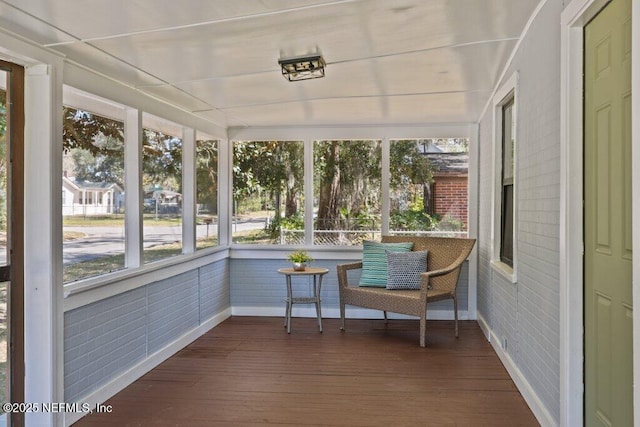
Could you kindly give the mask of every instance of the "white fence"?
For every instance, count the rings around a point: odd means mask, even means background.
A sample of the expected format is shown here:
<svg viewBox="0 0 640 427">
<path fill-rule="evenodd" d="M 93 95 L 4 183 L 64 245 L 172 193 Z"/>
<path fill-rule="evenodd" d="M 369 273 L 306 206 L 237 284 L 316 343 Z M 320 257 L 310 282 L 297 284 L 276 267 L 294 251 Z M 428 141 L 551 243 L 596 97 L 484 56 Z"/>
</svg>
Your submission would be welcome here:
<svg viewBox="0 0 640 427">
<path fill-rule="evenodd" d="M 363 240 L 381 240 L 381 230 L 313 230 L 313 245 L 343 246 L 360 245 Z M 402 235 L 463 238 L 468 236 L 467 231 L 443 231 L 436 230 L 432 231 L 390 231 L 389 235 Z M 304 230 L 293 230 L 281 229 L 280 234 L 280 244 L 303 245 L 305 242 Z"/>
<path fill-rule="evenodd" d="M 63 209 L 62 212 L 63 216 L 85 216 L 104 215 L 118 213 L 118 207 L 111 205 L 75 204 L 71 205 L 63 205 Z"/>
</svg>

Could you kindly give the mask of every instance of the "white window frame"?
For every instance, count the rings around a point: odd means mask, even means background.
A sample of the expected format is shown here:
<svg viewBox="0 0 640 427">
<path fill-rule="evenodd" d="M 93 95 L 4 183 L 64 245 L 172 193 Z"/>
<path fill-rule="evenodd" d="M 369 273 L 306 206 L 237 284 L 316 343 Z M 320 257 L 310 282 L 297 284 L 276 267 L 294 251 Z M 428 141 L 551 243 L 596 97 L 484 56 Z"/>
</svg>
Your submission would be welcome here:
<svg viewBox="0 0 640 427">
<path fill-rule="evenodd" d="M 493 98 L 493 151 L 492 174 L 493 178 L 492 197 L 491 260 L 492 269 L 513 284 L 517 283 L 517 269 L 518 253 L 517 249 L 518 197 L 518 158 L 517 154 L 518 140 L 518 82 L 519 76 L 516 70 L 496 92 Z M 502 139 L 503 133 L 503 106 L 513 100 L 512 114 L 513 120 L 513 136 L 516 141 L 514 145 L 513 184 L 513 250 L 512 267 L 502 261 L 500 256 L 501 248 L 502 196 L 503 188 L 502 176 L 503 154 L 503 143 Z"/>
<path fill-rule="evenodd" d="M 125 210 L 125 264 L 122 269 L 112 272 L 107 272 L 61 284 L 65 297 L 93 289 L 105 286 L 99 293 L 87 297 L 86 301 L 77 300 L 65 307 L 65 311 L 119 292 L 117 289 L 108 289 L 110 284 L 125 280 L 132 283 L 126 287 L 132 289 L 147 283 L 148 278 L 142 277 L 140 273 L 153 273 L 164 268 L 180 265 L 179 269 L 187 269 L 190 261 L 201 263 L 200 258 L 220 251 L 219 245 L 203 249 L 196 254 L 195 245 L 195 190 L 195 140 L 197 128 L 185 125 L 181 122 L 169 120 L 159 115 L 126 105 L 119 102 L 71 85 L 63 85 L 63 103 L 71 107 L 89 111 L 107 118 L 124 122 L 125 142 L 125 188 L 130 190 L 125 192 L 125 204 L 131 208 Z M 182 172 L 183 176 L 182 247 L 181 254 L 144 264 L 143 259 L 144 226 L 142 218 L 142 134 L 144 127 L 182 138 L 183 144 Z M 86 204 L 96 204 L 98 200 L 88 192 L 81 200 Z M 210 136 L 214 139 L 221 141 L 220 137 Z M 214 135 L 212 132 L 202 132 L 208 135 Z M 89 203 L 89 196 L 94 201 Z M 62 244 L 59 251 L 62 255 Z"/>
</svg>

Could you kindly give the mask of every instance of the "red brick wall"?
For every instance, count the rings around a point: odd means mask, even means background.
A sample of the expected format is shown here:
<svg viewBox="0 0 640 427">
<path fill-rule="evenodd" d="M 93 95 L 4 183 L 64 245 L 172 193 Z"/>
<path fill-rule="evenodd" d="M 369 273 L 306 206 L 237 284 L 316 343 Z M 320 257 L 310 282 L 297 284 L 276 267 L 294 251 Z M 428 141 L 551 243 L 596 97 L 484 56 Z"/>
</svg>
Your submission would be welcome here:
<svg viewBox="0 0 640 427">
<path fill-rule="evenodd" d="M 435 213 L 442 217 L 449 216 L 463 222 L 466 230 L 468 225 L 467 184 L 467 176 L 436 176 L 434 184 L 434 203 Z"/>
</svg>

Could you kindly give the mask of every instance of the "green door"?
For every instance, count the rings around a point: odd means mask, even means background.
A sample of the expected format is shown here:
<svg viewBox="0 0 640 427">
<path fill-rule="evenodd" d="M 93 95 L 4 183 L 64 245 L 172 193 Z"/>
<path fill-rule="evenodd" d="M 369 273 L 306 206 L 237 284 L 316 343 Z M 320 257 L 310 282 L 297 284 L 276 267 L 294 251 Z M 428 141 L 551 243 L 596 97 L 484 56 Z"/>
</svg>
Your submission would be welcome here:
<svg viewBox="0 0 640 427">
<path fill-rule="evenodd" d="M 585 249 L 584 259 L 585 285 L 584 293 L 585 353 L 585 422 L 587 426 L 633 426 L 632 354 L 632 281 L 631 152 L 631 0 L 614 0 L 585 27 L 584 182 L 585 203 L 584 208 Z"/>
</svg>

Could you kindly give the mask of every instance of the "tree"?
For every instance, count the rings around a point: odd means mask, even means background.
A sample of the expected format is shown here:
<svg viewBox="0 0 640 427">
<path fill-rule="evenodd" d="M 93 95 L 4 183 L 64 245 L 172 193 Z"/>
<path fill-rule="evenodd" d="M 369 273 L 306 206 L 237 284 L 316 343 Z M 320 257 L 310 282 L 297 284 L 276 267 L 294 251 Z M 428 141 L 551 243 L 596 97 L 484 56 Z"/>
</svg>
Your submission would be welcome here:
<svg viewBox="0 0 640 427">
<path fill-rule="evenodd" d="M 63 111 L 63 151 L 71 156 L 73 162 L 75 179 L 92 182 L 116 183 L 122 187 L 124 186 L 124 123 L 83 111 L 64 106 Z"/>
<path fill-rule="evenodd" d="M 433 181 L 433 169 L 428 159 L 423 155 L 419 153 L 416 141 L 412 140 L 401 140 L 392 142 L 390 152 L 390 163 L 391 169 L 390 186 L 392 191 L 405 191 L 409 190 L 413 187 L 421 187 L 422 191 L 421 198 L 422 196 L 423 209 L 425 213 L 433 215 L 433 207 L 431 204 L 431 184 Z M 411 196 L 415 203 L 417 194 L 414 192 Z"/>
<path fill-rule="evenodd" d="M 207 210 L 211 213 L 217 213 L 218 209 L 217 193 L 218 183 L 218 169 L 217 171 L 218 156 L 217 141 L 205 140 L 198 140 L 196 143 L 196 164 L 197 200 L 198 204 L 205 205 Z"/>
<path fill-rule="evenodd" d="M 170 190 L 182 193 L 182 140 L 176 137 L 162 133 L 162 132 L 149 129 L 144 129 L 143 134 L 143 146 L 142 150 L 143 162 L 143 188 L 151 189 L 159 186 L 166 190 Z"/>
<path fill-rule="evenodd" d="M 340 150 L 341 146 L 340 141 L 331 141 L 327 144 L 323 145 L 316 155 L 317 160 L 315 164 L 320 168 L 318 212 L 317 221 L 318 225 L 317 229 L 330 229 L 335 228 L 335 220 L 339 218 L 340 214 L 341 179 L 340 156 Z"/>
<path fill-rule="evenodd" d="M 290 217 L 298 214 L 298 199 L 302 190 L 304 169 L 303 164 L 303 144 L 299 142 L 281 141 L 239 141 L 234 143 L 233 184 L 234 198 L 241 199 L 253 195 L 266 194 L 273 200 L 276 220 L 282 217 L 282 197 L 284 194 L 284 217 Z"/>
<path fill-rule="evenodd" d="M 116 144 L 112 145 L 94 144 L 94 140 L 100 135 L 107 139 L 124 143 L 124 123 L 100 116 L 86 111 L 80 110 L 65 106 L 63 109 L 63 148 L 64 152 L 70 152 L 70 150 L 77 148 L 85 149 L 94 155 L 98 154 L 113 155 L 122 157 L 124 153 L 119 148 Z M 115 153 L 109 153 L 112 149 Z"/>
<path fill-rule="evenodd" d="M 70 154 L 74 164 L 74 175 L 77 180 L 93 182 L 111 183 L 115 183 L 124 188 L 124 159 L 123 152 L 124 148 L 122 143 L 112 140 L 111 143 L 104 143 L 103 147 L 112 144 L 119 145 L 119 150 L 112 145 L 109 149 L 103 149 L 94 154 L 89 150 L 82 148 L 76 148 L 72 150 Z M 95 140 L 105 139 L 102 135 L 98 135 Z M 94 144 L 100 146 L 100 141 Z"/>
<path fill-rule="evenodd" d="M 381 145 L 379 141 L 372 141 L 360 140 L 355 141 L 333 140 L 316 143 L 314 150 L 314 165 L 318 189 L 318 204 L 317 229 L 334 229 L 346 227 L 351 228 L 354 224 L 343 224 L 344 220 L 359 219 L 378 215 L 380 202 L 381 154 Z"/>
</svg>

